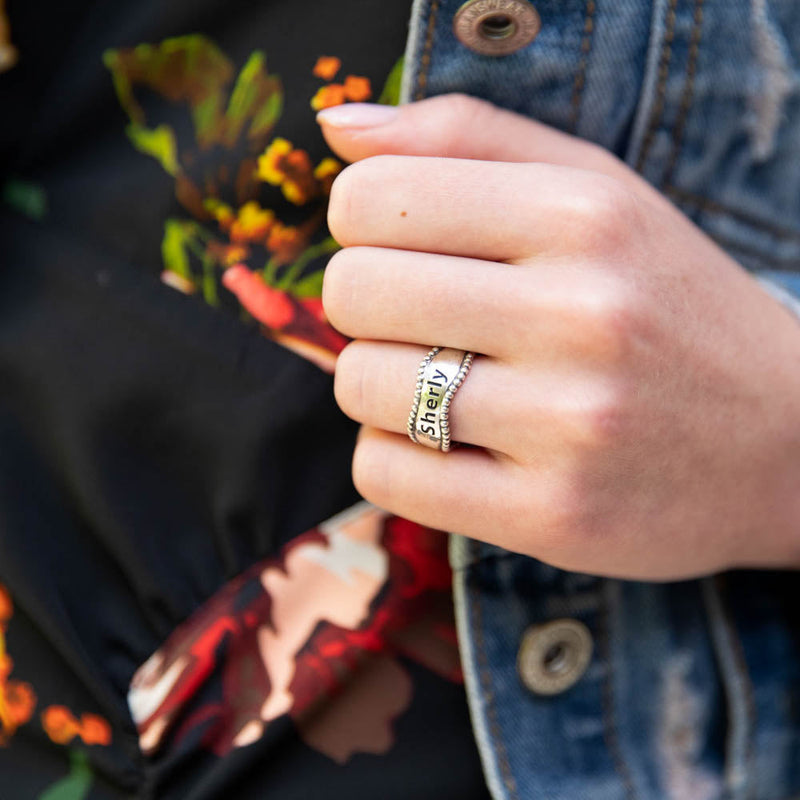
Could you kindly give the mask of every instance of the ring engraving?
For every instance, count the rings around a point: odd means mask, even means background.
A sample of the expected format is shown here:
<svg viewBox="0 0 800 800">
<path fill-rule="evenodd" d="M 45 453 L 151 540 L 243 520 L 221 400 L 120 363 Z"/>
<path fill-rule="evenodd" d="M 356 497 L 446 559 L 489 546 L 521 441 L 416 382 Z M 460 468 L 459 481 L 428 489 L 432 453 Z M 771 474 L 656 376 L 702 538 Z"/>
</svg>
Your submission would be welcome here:
<svg viewBox="0 0 800 800">
<path fill-rule="evenodd" d="M 471 367 L 475 355 L 471 352 L 449 348 L 433 347 L 419 365 L 413 405 L 407 425 L 409 437 L 416 443 L 447 452 L 451 447 L 449 420 L 449 410 L 453 397 L 465 378 Z"/>
</svg>

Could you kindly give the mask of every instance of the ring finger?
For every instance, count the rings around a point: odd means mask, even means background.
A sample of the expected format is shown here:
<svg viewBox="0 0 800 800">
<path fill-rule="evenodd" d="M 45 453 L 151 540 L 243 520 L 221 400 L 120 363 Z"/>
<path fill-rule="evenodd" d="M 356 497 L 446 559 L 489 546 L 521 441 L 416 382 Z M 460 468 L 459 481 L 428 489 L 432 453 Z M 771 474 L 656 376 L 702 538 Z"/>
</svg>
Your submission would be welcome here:
<svg viewBox="0 0 800 800">
<path fill-rule="evenodd" d="M 361 423 L 395 433 L 406 433 L 417 377 L 417 368 L 429 349 L 414 344 L 357 340 L 349 344 L 339 356 L 336 367 L 335 394 L 338 404 L 347 415 Z M 484 384 L 497 372 L 499 363 L 487 357 L 477 357 L 473 367 L 453 399 L 449 414 L 452 440 L 502 451 L 505 445 L 494 426 L 486 423 L 487 413 Z"/>
<path fill-rule="evenodd" d="M 395 433 L 405 433 L 414 395 L 418 365 L 429 350 L 414 344 L 358 340 L 349 344 L 340 355 L 336 366 L 335 391 L 337 402 L 346 414 L 361 423 Z M 521 378 L 513 366 L 485 356 L 476 356 L 473 367 L 453 398 L 449 414 L 452 441 L 478 446 L 513 457 L 511 437 L 509 431 L 519 428 L 514 423 L 518 402 L 523 391 Z"/>
</svg>

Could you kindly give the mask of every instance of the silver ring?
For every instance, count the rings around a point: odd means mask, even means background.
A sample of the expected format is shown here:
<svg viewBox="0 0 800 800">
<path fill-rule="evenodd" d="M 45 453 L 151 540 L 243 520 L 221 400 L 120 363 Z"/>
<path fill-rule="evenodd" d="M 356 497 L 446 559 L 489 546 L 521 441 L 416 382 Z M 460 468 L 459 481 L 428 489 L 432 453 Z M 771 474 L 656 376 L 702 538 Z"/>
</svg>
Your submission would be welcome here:
<svg viewBox="0 0 800 800">
<path fill-rule="evenodd" d="M 409 416 L 407 427 L 409 437 L 416 443 L 445 452 L 451 450 L 451 440 L 449 422 L 449 409 L 454 395 L 463 382 L 473 363 L 475 353 L 451 348 L 433 347 L 422 360 L 419 365 L 412 409 Z"/>
</svg>

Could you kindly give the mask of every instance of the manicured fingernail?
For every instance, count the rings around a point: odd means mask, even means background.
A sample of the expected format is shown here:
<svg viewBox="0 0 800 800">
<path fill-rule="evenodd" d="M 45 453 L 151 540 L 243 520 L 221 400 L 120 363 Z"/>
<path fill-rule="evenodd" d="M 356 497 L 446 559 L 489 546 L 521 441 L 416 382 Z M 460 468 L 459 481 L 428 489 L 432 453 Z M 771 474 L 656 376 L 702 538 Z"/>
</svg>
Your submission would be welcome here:
<svg viewBox="0 0 800 800">
<path fill-rule="evenodd" d="M 316 119 L 318 123 L 337 128 L 368 128 L 381 126 L 391 123 L 397 118 L 399 111 L 397 107 L 387 105 L 364 103 L 347 103 L 321 110 L 317 115 Z"/>
</svg>

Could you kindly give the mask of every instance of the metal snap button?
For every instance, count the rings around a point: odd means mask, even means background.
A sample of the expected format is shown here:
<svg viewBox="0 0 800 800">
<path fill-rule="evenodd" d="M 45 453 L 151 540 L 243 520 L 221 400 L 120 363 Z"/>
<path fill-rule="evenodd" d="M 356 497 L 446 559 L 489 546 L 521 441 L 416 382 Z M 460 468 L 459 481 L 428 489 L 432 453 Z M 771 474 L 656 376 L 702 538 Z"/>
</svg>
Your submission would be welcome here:
<svg viewBox="0 0 800 800">
<path fill-rule="evenodd" d="M 541 19 L 534 6 L 526 0 L 470 0 L 461 6 L 455 15 L 453 25 L 454 33 L 461 43 L 474 51 L 483 55 L 501 56 L 513 53 L 529 44 L 536 36 L 541 28 Z"/>
<path fill-rule="evenodd" d="M 517 670 L 523 684 L 533 693 L 540 695 L 557 695 L 572 687 L 584 674 L 591 660 L 593 645 L 591 633 L 583 623 L 572 619 L 561 619 L 528 628 L 523 635 L 517 659 Z"/>
</svg>

